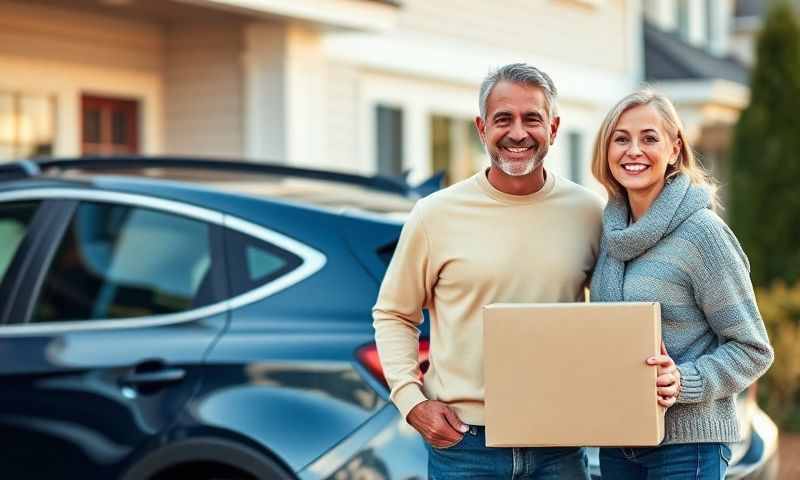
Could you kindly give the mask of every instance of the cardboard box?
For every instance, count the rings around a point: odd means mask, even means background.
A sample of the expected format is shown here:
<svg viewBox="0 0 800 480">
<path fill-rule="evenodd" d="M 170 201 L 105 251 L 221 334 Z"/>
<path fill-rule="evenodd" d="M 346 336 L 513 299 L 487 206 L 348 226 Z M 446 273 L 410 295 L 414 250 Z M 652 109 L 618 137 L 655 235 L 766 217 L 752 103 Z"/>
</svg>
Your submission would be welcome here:
<svg viewBox="0 0 800 480">
<path fill-rule="evenodd" d="M 657 368 L 645 364 L 646 359 L 660 352 L 661 333 L 660 303 L 563 303 L 559 304 L 494 304 L 484 307 L 484 356 L 486 445 L 496 447 L 523 446 L 650 446 L 660 444 L 664 434 L 664 410 L 657 402 L 656 386 Z"/>
</svg>

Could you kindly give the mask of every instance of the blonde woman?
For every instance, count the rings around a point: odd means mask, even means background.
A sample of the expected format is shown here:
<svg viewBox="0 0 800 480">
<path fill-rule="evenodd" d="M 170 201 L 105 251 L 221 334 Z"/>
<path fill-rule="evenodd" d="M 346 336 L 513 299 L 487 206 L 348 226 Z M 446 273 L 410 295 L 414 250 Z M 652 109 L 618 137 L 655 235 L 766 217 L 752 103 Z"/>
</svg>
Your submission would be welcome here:
<svg viewBox="0 0 800 480">
<path fill-rule="evenodd" d="M 591 284 L 592 301 L 657 301 L 661 303 L 663 340 L 662 354 L 645 361 L 658 371 L 656 392 L 667 411 L 665 441 L 656 448 L 603 448 L 600 453 L 602 477 L 614 480 L 722 480 L 731 454 L 727 443 L 740 441 L 734 398 L 768 369 L 774 356 L 756 303 L 749 275 L 749 263 L 734 234 L 713 210 L 715 198 L 713 185 L 694 157 L 673 104 L 665 97 L 646 89 L 623 98 L 606 116 L 595 142 L 592 168 L 594 176 L 608 191 L 609 201 L 604 212 L 601 248 Z"/>
</svg>

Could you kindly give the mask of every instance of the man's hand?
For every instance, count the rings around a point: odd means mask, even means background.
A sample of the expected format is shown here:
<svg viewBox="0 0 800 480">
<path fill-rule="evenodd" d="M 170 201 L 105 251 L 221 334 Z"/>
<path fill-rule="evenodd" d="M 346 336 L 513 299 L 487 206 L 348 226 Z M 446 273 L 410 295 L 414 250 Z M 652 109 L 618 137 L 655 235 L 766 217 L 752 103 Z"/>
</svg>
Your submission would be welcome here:
<svg viewBox="0 0 800 480">
<path fill-rule="evenodd" d="M 658 403 L 664 407 L 668 408 L 675 404 L 680 391 L 680 372 L 677 368 L 673 360 L 669 355 L 662 340 L 661 345 L 661 355 L 648 358 L 646 362 L 649 365 L 658 366 L 657 379 L 656 384 L 658 397 Z"/>
<path fill-rule="evenodd" d="M 409 413 L 407 417 L 407 422 L 416 429 L 428 443 L 437 448 L 446 448 L 459 442 L 469 427 L 461 422 L 452 408 L 442 402 L 427 400 L 416 405 Z"/>
</svg>

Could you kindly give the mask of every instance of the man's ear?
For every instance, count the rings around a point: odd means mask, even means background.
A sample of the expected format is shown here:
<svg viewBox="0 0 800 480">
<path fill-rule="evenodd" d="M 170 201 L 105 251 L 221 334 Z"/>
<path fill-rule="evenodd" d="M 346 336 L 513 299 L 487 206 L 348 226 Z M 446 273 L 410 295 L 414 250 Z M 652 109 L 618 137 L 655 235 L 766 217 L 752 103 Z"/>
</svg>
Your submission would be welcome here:
<svg viewBox="0 0 800 480">
<path fill-rule="evenodd" d="M 474 122 L 476 130 L 482 143 L 486 144 L 485 139 L 485 123 L 481 116 L 476 116 Z"/>
<path fill-rule="evenodd" d="M 550 140 L 550 145 L 554 145 L 553 144 L 557 135 L 560 124 L 560 118 L 559 116 L 555 116 L 551 119 L 550 126 L 551 131 Z"/>
</svg>

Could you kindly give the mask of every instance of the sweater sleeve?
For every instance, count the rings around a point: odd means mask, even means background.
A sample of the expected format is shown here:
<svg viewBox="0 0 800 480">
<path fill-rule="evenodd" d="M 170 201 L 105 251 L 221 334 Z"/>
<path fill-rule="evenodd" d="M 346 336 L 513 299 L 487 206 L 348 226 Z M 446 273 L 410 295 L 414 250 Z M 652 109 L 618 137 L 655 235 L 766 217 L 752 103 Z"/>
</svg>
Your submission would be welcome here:
<svg viewBox="0 0 800 480">
<path fill-rule="evenodd" d="M 431 298 L 430 247 L 422 216 L 422 200 L 420 200 L 410 214 L 401 233 L 395 252 L 383 280 L 373 312 L 375 339 L 384 374 L 391 390 L 390 397 L 405 419 L 414 406 L 426 400 L 421 388 L 420 373 L 418 360 L 419 346 L 419 325 L 423 322 L 422 310 Z"/>
<path fill-rule="evenodd" d="M 678 403 L 695 403 L 727 397 L 741 392 L 765 372 L 772 363 L 774 356 L 763 321 L 759 312 L 749 274 L 749 263 L 732 231 L 716 216 L 712 220 L 706 217 L 699 227 L 694 243 L 699 249 L 702 261 L 692 267 L 691 275 L 696 301 L 703 312 L 712 330 L 719 338 L 719 346 L 713 351 L 690 362 L 681 363 L 678 367 L 681 374 L 681 392 L 678 399 Z"/>
</svg>

